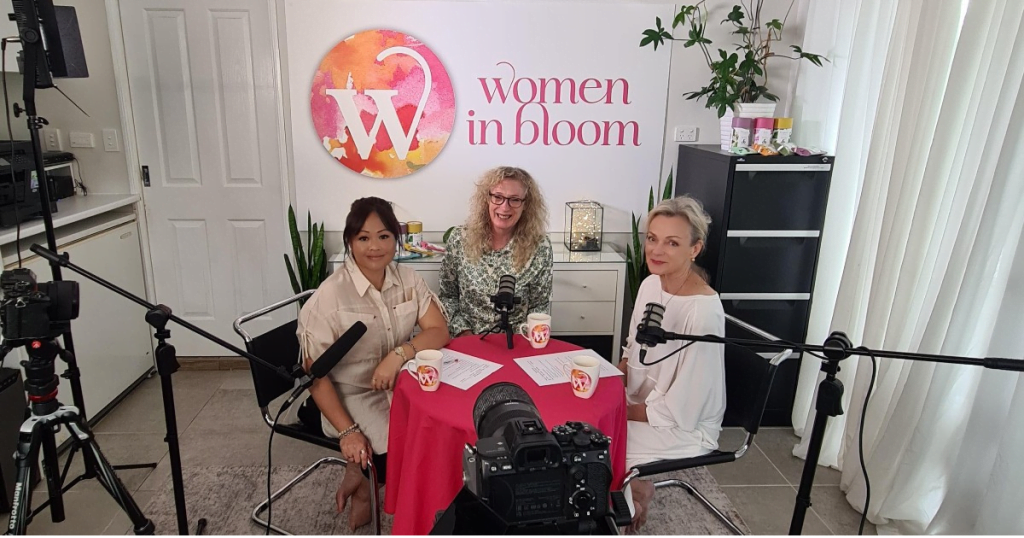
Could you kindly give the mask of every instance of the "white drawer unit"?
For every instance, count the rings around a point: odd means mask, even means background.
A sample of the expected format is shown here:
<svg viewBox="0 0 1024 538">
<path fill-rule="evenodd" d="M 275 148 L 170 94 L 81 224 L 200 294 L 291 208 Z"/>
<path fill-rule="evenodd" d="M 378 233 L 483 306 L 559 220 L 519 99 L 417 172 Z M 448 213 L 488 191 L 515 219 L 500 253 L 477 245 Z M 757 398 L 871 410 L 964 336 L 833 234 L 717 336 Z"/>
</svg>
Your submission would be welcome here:
<svg viewBox="0 0 1024 538">
<path fill-rule="evenodd" d="M 552 331 L 553 335 L 566 334 L 609 334 L 615 330 L 615 302 L 563 302 L 552 302 Z"/>
<path fill-rule="evenodd" d="M 612 338 L 611 357 L 613 362 L 618 362 L 621 346 L 621 331 L 626 279 L 625 257 L 606 245 L 601 252 L 568 252 L 560 240 L 552 237 L 553 252 L 552 331 L 555 336 L 607 336 Z M 440 257 L 400 262 L 417 271 L 436 294 L 439 290 Z M 336 254 L 329 259 L 332 273 L 344 260 L 343 254 Z"/>
<path fill-rule="evenodd" d="M 552 301 L 599 302 L 611 301 L 615 302 L 618 290 L 617 283 L 618 275 L 617 271 L 585 270 L 568 269 L 555 271 L 553 275 L 553 286 Z"/>
</svg>

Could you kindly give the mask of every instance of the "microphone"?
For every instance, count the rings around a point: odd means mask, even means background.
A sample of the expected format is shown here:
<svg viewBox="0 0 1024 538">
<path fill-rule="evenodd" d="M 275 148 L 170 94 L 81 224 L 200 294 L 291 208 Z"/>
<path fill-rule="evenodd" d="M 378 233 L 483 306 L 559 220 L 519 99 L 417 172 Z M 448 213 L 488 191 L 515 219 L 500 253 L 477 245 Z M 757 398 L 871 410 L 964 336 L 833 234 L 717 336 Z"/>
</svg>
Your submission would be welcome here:
<svg viewBox="0 0 1024 538">
<path fill-rule="evenodd" d="M 516 278 L 507 274 L 500 277 L 496 294 L 490 297 L 491 302 L 493 303 L 496 311 L 501 312 L 511 312 L 515 305 L 521 303 L 521 298 L 515 296 Z"/>
<path fill-rule="evenodd" d="M 319 358 L 312 363 L 309 373 L 300 378 L 299 383 L 282 406 L 280 412 L 284 411 L 297 399 L 300 394 L 311 386 L 315 380 L 322 378 L 328 374 L 355 345 L 366 332 L 367 328 L 363 322 L 357 321 L 334 343 L 323 352 Z"/>
<path fill-rule="evenodd" d="M 666 341 L 665 332 L 661 327 L 665 311 L 665 307 L 659 303 L 651 302 L 647 304 L 640 324 L 638 325 L 635 337 L 635 341 L 641 345 L 639 356 L 640 363 L 645 364 L 644 362 L 648 349 Z"/>
</svg>

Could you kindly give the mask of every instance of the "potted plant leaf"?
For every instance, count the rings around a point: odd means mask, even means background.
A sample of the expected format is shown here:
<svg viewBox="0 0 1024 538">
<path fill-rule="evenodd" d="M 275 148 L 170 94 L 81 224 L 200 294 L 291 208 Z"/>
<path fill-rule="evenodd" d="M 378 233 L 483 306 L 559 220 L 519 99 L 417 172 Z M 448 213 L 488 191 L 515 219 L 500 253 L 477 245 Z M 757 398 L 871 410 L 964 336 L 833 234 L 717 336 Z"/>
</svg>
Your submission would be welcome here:
<svg viewBox="0 0 1024 538">
<path fill-rule="evenodd" d="M 288 254 L 284 254 L 285 261 L 293 292 L 297 294 L 310 289 L 316 289 L 327 277 L 327 266 L 328 262 L 324 245 L 324 227 L 322 223 L 313 223 L 309 212 L 307 212 L 307 226 L 308 234 L 307 247 L 304 249 L 297 225 L 294 209 L 289 205 L 288 219 L 289 229 L 295 261 L 295 269 Z M 304 304 L 304 300 L 299 304 Z"/>
<path fill-rule="evenodd" d="M 645 216 L 638 217 L 631 213 L 632 225 L 632 232 L 631 243 L 627 245 L 626 251 L 627 265 L 627 283 L 630 293 L 630 302 L 635 302 L 638 290 L 642 282 L 650 273 L 646 264 L 646 259 L 641 232 L 641 218 L 645 218 Z M 671 170 L 666 181 L 662 195 L 658 202 L 671 198 L 673 194 L 673 174 Z M 648 215 L 654 208 L 656 203 L 652 186 L 649 195 Z"/>
<path fill-rule="evenodd" d="M 786 16 L 781 21 L 776 18 L 764 23 L 761 18 L 765 0 L 753 0 L 748 4 L 735 5 L 720 24 L 729 24 L 737 40 L 732 53 L 720 48 L 713 54 L 709 48 L 713 43 L 706 35 L 709 18 L 706 0 L 702 0 L 694 5 L 682 5 L 672 23 L 672 32 L 682 25 L 687 31 L 686 37 L 678 38 L 663 27 L 661 19 L 656 18 L 656 27 L 644 31 L 640 46 L 653 45 L 655 50 L 667 40 L 682 41 L 685 48 L 698 46 L 711 72 L 710 82 L 698 90 L 685 93 L 687 100 L 705 99 L 706 108 L 716 110 L 721 122 L 723 149 L 728 149 L 733 115 L 740 117 L 772 117 L 779 97 L 769 90 L 769 60 L 776 58 L 799 61 L 806 60 L 819 67 L 829 60 L 821 55 L 803 51 L 800 46 L 790 44 L 791 54 L 781 54 L 772 49 L 781 43 L 787 19 L 795 0 L 791 0 Z"/>
</svg>

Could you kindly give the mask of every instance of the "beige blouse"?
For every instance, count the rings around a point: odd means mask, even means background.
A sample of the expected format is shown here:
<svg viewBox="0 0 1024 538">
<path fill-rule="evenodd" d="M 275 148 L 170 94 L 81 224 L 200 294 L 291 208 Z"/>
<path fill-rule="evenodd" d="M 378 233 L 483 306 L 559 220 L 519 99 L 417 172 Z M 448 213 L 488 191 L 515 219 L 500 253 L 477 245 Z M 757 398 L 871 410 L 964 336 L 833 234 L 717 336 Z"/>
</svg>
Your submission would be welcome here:
<svg viewBox="0 0 1024 538">
<path fill-rule="evenodd" d="M 367 325 L 367 331 L 354 347 L 328 375 L 339 395 L 344 406 L 369 440 L 375 453 L 386 453 L 390 404 L 389 391 L 372 391 L 372 375 L 381 360 L 399 345 L 409 341 L 418 321 L 427 311 L 431 302 L 438 300 L 414 269 L 393 262 L 387 269 L 384 283 L 380 291 L 376 290 L 350 257 L 345 263 L 327 278 L 305 304 L 299 315 L 297 335 L 305 358 L 316 359 L 358 320 Z M 337 437 L 338 432 L 324 416 L 322 423 L 326 435 Z"/>
</svg>

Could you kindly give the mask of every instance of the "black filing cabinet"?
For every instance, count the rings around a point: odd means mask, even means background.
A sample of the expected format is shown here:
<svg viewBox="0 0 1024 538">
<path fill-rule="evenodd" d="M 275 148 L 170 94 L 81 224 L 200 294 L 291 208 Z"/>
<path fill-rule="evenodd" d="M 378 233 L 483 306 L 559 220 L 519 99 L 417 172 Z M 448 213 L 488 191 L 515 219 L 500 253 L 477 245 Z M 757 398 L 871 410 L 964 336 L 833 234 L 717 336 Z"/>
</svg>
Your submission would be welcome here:
<svg viewBox="0 0 1024 538">
<path fill-rule="evenodd" d="M 736 155 L 722 150 L 716 145 L 680 145 L 678 157 L 676 195 L 689 195 L 701 201 L 712 219 L 706 250 L 699 262 L 709 273 L 711 286 L 719 293 L 726 313 L 771 333 L 784 340 L 804 343 L 834 158 L 830 156 L 786 156 Z M 766 426 L 791 426 L 791 414 L 799 370 L 799 356 L 785 362 L 777 373 L 762 424 Z M 727 325 L 727 336 L 753 338 L 749 334 Z M 731 385 L 727 368 L 727 389 Z M 727 347 L 727 353 L 738 352 Z"/>
</svg>

